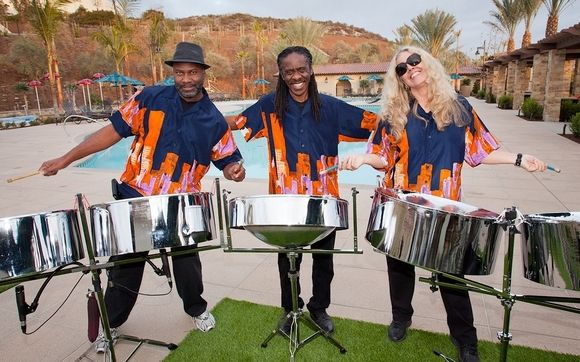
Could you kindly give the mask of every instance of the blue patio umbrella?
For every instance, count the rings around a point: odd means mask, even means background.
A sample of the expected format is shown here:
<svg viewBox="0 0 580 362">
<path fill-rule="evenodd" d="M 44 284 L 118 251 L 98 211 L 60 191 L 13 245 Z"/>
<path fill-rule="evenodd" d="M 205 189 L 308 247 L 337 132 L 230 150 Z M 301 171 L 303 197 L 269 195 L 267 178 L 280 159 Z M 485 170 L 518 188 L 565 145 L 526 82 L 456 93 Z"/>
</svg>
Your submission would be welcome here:
<svg viewBox="0 0 580 362">
<path fill-rule="evenodd" d="M 462 79 L 463 77 L 457 73 L 452 73 L 451 75 L 450 73 L 450 78 L 454 80 L 458 79 Z"/>
<path fill-rule="evenodd" d="M 351 78 L 350 77 L 346 75 L 343 75 L 339 77 L 338 80 L 341 81 L 348 81 L 353 79 Z"/>
<path fill-rule="evenodd" d="M 144 83 L 138 80 L 120 74 L 116 72 L 107 75 L 95 81 L 101 83 L 109 83 L 115 86 L 124 86 L 131 85 L 133 86 L 144 85 Z"/>
<path fill-rule="evenodd" d="M 270 82 L 264 79 L 256 79 L 254 82 L 254 84 L 259 85 L 266 85 L 270 84 Z"/>
<path fill-rule="evenodd" d="M 380 76 L 375 74 L 373 74 L 369 76 L 368 75 L 367 79 L 372 81 L 376 81 L 384 79 Z"/>
<path fill-rule="evenodd" d="M 175 84 L 175 81 L 174 76 L 170 76 L 155 84 L 158 85 L 170 86 Z"/>
</svg>

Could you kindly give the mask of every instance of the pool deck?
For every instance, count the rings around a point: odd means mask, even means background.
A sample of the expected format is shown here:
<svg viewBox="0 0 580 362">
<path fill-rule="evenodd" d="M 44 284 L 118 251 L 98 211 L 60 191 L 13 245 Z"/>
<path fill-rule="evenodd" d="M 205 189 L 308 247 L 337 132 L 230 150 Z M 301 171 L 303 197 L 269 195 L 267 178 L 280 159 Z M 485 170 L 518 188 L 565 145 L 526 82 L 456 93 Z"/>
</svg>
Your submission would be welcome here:
<svg viewBox="0 0 580 362">
<path fill-rule="evenodd" d="M 464 202 L 498 212 L 515 205 L 523 214 L 545 212 L 580 211 L 580 145 L 558 135 L 564 126 L 558 123 L 528 122 L 516 116 L 516 111 L 501 110 L 493 105 L 469 98 L 488 127 L 497 137 L 505 150 L 532 154 L 562 169 L 561 173 L 548 172 L 531 174 L 511 165 L 466 167 L 464 171 Z M 54 177 L 35 176 L 7 184 L 4 180 L 35 171 L 43 160 L 59 156 L 79 142 L 85 135 L 99 129 L 104 123 L 51 125 L 6 130 L 0 132 L 0 159 L 3 166 L 0 172 L 0 218 L 73 208 L 77 192 L 84 194 L 89 204 L 112 201 L 109 188 L 111 178 L 118 177 L 118 172 L 69 167 Z M 23 361 L 75 361 L 88 349 L 90 358 L 97 359 L 87 339 L 85 290 L 90 287 L 90 278 L 86 275 L 63 308 L 36 334 L 25 336 L 20 331 L 13 290 L 0 294 L 0 360 Z M 331 315 L 383 324 L 390 323 L 390 316 L 385 257 L 373 251 L 363 237 L 371 205 L 372 186 L 357 186 L 359 245 L 364 251 L 363 255 L 336 255 L 332 304 L 328 310 Z M 245 253 L 224 253 L 221 249 L 201 253 L 204 271 L 205 297 L 211 308 L 225 297 L 275 306 L 279 305 L 279 285 L 275 254 Z M 580 315 L 516 301 L 512 311 L 510 331 L 513 336 L 512 344 L 580 355 Z M 169 295 L 161 297 L 140 297 L 129 319 L 121 328 L 122 333 L 177 343 L 193 328 L 191 319 L 183 312 L 178 294 L 174 291 Z M 425 283 L 417 283 L 414 301 L 413 328 L 448 333 L 443 305 L 439 293 L 432 293 Z M 497 297 L 471 293 L 478 336 L 482 340 L 495 341 L 503 322 L 503 309 Z M 56 310 L 81 274 L 77 273 L 54 278 L 44 292 L 36 313 L 28 315 L 28 330 L 34 329 Z M 516 237 L 512 293 L 580 297 L 580 292 L 548 287 L 523 279 L 520 241 Z M 267 193 L 267 181 L 250 179 L 238 184 L 221 179 L 221 185 L 231 191 L 231 197 Z M 165 278 L 159 277 L 147 267 L 141 292 L 162 293 L 168 290 Z M 145 345 L 140 348 L 133 359 L 140 361 L 158 361 L 168 354 L 166 349 Z M 493 275 L 473 279 L 501 289 L 504 236 Z M 233 247 L 263 247 L 267 246 L 243 231 L 233 231 Z M 309 298 L 311 287 L 310 275 L 311 257 L 305 255 L 302 271 L 303 297 Z M 352 228 L 337 234 L 337 248 L 352 249 Z M 133 349 L 134 343 L 120 341 L 115 348 L 117 359 L 125 359 Z M 25 282 L 27 302 L 31 302 L 41 284 L 42 280 Z M 342 197 L 350 201 L 350 184 L 341 186 Z M 205 190 L 212 190 L 212 178 L 204 181 Z M 418 276 L 428 276 L 426 272 L 418 270 Z M 264 337 L 272 326 L 264 326 Z M 347 349 L 350 341 L 341 340 Z"/>
</svg>

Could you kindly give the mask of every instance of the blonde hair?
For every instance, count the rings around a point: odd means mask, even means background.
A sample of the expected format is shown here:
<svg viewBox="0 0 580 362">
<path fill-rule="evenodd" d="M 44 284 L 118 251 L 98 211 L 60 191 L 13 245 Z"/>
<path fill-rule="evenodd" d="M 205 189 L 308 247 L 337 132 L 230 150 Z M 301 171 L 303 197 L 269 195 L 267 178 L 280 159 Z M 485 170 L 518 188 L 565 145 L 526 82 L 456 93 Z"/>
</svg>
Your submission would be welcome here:
<svg viewBox="0 0 580 362">
<path fill-rule="evenodd" d="M 428 92 L 428 103 L 438 129 L 441 130 L 453 123 L 458 126 L 463 126 L 467 124 L 465 117 L 465 109 L 461 103 L 457 101 L 457 95 L 449 80 L 449 76 L 439 61 L 423 49 L 411 46 L 404 46 L 397 51 L 389 64 L 385 78 L 384 87 L 381 98 L 381 105 L 380 118 L 391 125 L 391 133 L 399 140 L 406 125 L 409 112 L 413 112 L 415 116 L 419 117 L 417 110 L 417 103 L 413 102 L 413 108 L 410 107 L 410 101 L 414 99 L 409 88 L 397 75 L 395 71 L 397 58 L 402 52 L 418 53 L 421 57 L 421 63 L 426 71 L 426 80 Z"/>
</svg>

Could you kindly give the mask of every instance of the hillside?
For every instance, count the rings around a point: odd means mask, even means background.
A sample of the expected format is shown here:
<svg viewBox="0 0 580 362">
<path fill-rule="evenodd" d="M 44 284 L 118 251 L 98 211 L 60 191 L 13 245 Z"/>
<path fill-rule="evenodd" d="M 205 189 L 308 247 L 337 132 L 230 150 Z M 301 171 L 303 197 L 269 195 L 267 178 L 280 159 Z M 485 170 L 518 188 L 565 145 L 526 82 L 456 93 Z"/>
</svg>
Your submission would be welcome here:
<svg viewBox="0 0 580 362">
<path fill-rule="evenodd" d="M 235 97 L 241 95 L 241 67 L 235 56 L 240 49 L 239 40 L 246 37 L 248 56 L 245 67 L 246 77 L 250 86 L 248 90 L 250 96 L 256 96 L 260 90 L 255 88 L 252 81 L 258 78 L 256 67 L 256 40 L 252 25 L 256 20 L 262 24 L 266 41 L 264 47 L 265 79 L 275 83 L 274 75 L 276 71 L 275 56 L 271 48 L 290 19 L 256 17 L 246 14 L 208 15 L 169 20 L 170 38 L 159 54 L 163 60 L 171 57 L 176 43 L 183 40 L 198 42 L 204 46 L 208 63 L 212 62 L 212 73 L 208 75 L 212 79 L 211 90 Z M 7 26 L 14 34 L 0 37 L 0 111 L 21 109 L 23 94 L 15 91 L 15 84 L 41 78 L 46 69 L 42 43 L 27 23 L 8 22 Z M 59 65 L 64 87 L 99 72 L 107 74 L 115 70 L 114 62 L 93 39 L 92 35 L 100 28 L 96 26 L 84 26 L 68 21 L 61 24 L 57 41 Z M 339 63 L 350 62 L 373 62 L 386 60 L 390 53 L 389 41 L 381 36 L 347 24 L 326 21 L 320 22 L 327 30 L 318 48 L 327 55 L 327 62 Z M 153 83 L 150 61 L 151 53 L 148 46 L 149 23 L 142 19 L 131 19 L 130 23 L 134 29 L 132 38 L 136 48 L 129 58 L 125 73 L 148 84 Z M 50 107 L 50 90 L 46 84 L 38 88 L 41 107 Z M 104 97 L 116 99 L 114 89 L 103 87 Z M 34 92 L 29 90 L 26 94 L 29 103 L 36 103 Z M 91 99 L 95 99 L 99 89 L 95 84 L 91 89 Z M 84 96 L 78 88 L 75 93 L 77 105 Z M 360 50 L 361 45 L 374 51 L 370 55 Z M 164 67 L 164 77 L 171 69 Z"/>
</svg>

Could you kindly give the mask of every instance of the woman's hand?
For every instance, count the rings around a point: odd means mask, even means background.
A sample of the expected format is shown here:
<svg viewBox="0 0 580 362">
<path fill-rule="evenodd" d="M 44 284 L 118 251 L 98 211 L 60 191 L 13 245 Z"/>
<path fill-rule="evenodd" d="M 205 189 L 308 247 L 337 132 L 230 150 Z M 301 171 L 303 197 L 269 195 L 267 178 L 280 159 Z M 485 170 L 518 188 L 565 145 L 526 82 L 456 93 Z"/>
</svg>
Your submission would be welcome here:
<svg viewBox="0 0 580 362">
<path fill-rule="evenodd" d="M 525 154 L 523 155 L 522 156 L 521 167 L 530 172 L 540 171 L 541 172 L 545 171 L 547 168 L 547 164 L 534 156 Z"/>
</svg>

